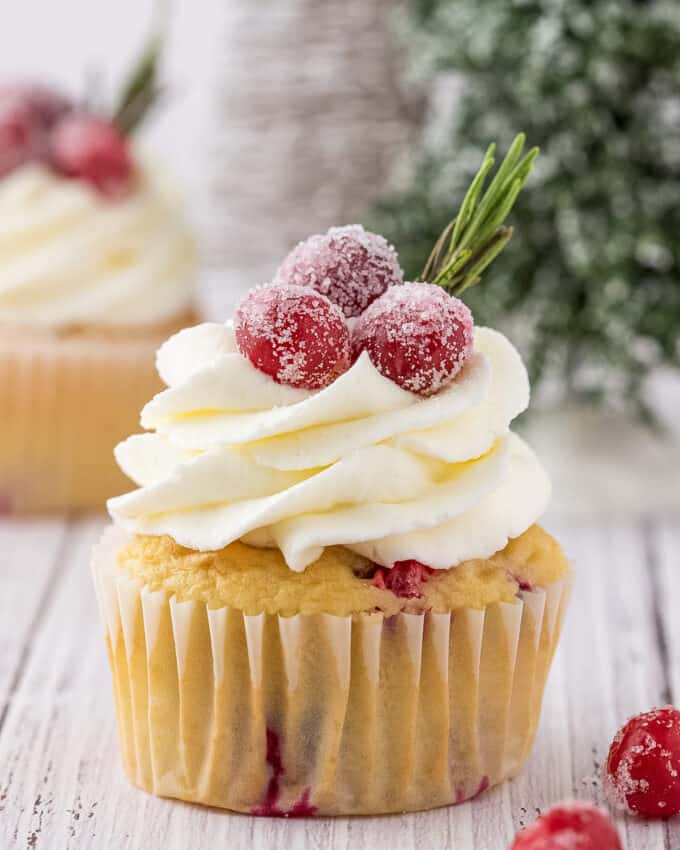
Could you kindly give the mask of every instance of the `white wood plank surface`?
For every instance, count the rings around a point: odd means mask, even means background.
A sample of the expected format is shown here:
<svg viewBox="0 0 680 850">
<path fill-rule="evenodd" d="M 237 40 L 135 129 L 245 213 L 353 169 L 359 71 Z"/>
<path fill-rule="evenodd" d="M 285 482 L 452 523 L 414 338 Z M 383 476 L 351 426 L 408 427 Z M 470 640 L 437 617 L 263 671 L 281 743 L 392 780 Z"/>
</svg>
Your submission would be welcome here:
<svg viewBox="0 0 680 850">
<path fill-rule="evenodd" d="M 153 798 L 129 786 L 123 777 L 118 755 L 109 676 L 88 566 L 89 549 L 106 522 L 103 518 L 27 521 L 0 519 L 0 849 L 7 850 L 212 850 L 216 848 L 267 850 L 372 850 L 379 845 L 395 850 L 435 847 L 456 850 L 505 850 L 516 830 L 556 800 L 574 797 L 602 800 L 598 771 L 614 731 L 630 714 L 677 698 L 680 691 L 680 587 L 677 580 L 680 545 L 680 515 L 636 522 L 550 523 L 575 563 L 577 581 L 563 640 L 552 672 L 536 747 L 524 775 L 467 804 L 427 813 L 391 817 L 286 821 L 251 818 Z M 650 823 L 618 818 L 628 850 L 679 850 L 680 822 Z"/>
</svg>

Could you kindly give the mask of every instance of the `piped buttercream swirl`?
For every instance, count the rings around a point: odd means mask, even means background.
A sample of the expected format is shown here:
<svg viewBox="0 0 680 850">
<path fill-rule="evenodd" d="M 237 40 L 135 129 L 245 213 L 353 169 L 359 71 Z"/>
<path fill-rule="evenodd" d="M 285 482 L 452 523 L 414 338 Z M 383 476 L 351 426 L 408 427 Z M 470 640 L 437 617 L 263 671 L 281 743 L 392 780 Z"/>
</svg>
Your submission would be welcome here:
<svg viewBox="0 0 680 850">
<path fill-rule="evenodd" d="M 117 200 L 103 198 L 84 181 L 63 179 L 40 165 L 25 165 L 0 181 L 0 322 L 52 328 L 88 324 L 129 327 L 162 323 L 182 313 L 191 303 L 196 254 L 194 243 L 174 189 L 158 169 L 141 162 L 129 195 Z"/>
<path fill-rule="evenodd" d="M 119 464 L 140 488 L 108 502 L 114 520 L 131 532 L 171 536 L 180 544 L 198 551 L 217 550 L 238 539 L 255 546 L 280 548 L 291 570 L 301 570 L 317 559 L 326 546 L 343 545 L 385 566 L 411 557 L 438 569 L 449 568 L 467 559 L 489 557 L 533 524 L 546 506 L 550 489 L 547 476 L 528 446 L 510 431 L 510 423 L 529 404 L 528 376 L 517 352 L 502 334 L 486 328 L 476 329 L 475 352 L 455 382 L 426 400 L 398 387 L 376 370 L 366 352 L 328 388 L 315 392 L 285 387 L 257 370 L 235 348 L 232 325 L 206 324 L 177 333 L 158 351 L 158 370 L 168 388 L 147 404 L 142 413 L 142 425 L 151 432 L 130 437 L 115 450 Z"/>
</svg>

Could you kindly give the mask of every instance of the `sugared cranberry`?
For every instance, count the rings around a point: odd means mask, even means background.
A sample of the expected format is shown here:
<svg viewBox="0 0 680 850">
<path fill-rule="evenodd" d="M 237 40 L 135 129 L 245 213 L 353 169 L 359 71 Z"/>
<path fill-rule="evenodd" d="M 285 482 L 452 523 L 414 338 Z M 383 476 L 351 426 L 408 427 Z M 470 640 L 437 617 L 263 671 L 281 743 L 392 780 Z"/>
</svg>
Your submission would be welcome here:
<svg viewBox="0 0 680 850">
<path fill-rule="evenodd" d="M 349 329 L 340 309 L 324 296 L 308 288 L 297 286 L 271 285 L 250 290 L 240 303 L 235 314 L 235 335 L 238 349 L 255 367 L 269 375 L 279 383 L 298 388 L 313 390 L 325 388 L 350 366 L 350 344 Z"/>
<path fill-rule="evenodd" d="M 0 105 L 7 100 L 19 100 L 31 110 L 36 120 L 40 122 L 45 129 L 50 129 L 57 121 L 73 108 L 70 100 L 46 86 L 24 83 L 0 85 Z"/>
<path fill-rule="evenodd" d="M 357 317 L 377 298 L 391 286 L 401 282 L 403 278 L 396 251 L 382 236 L 366 231 L 360 224 L 330 228 L 326 234 L 313 235 L 293 248 L 276 272 L 274 283 L 308 286 L 327 296 L 331 301 L 340 307 L 346 317 Z"/>
<path fill-rule="evenodd" d="M 50 143 L 50 156 L 53 167 L 63 176 L 85 180 L 107 197 L 120 197 L 128 188 L 133 172 L 133 163 L 128 144 L 124 136 L 108 121 L 85 114 L 74 114 L 65 118 L 57 124 L 52 133 Z"/>
<path fill-rule="evenodd" d="M 584 802 L 556 805 L 519 833 L 510 850 L 622 850 L 622 845 L 616 829 L 606 813 L 592 804 Z"/>
<path fill-rule="evenodd" d="M 405 389 L 423 396 L 434 394 L 448 384 L 459 372 L 473 350 L 473 320 L 469 309 L 458 299 L 447 294 L 441 287 L 425 283 L 407 283 L 390 289 L 370 306 L 358 320 L 353 336 L 353 349 L 356 357 L 365 349 L 378 371 Z"/>
<path fill-rule="evenodd" d="M 29 106 L 18 99 L 5 98 L 0 100 L 0 177 L 7 175 L 20 166 L 35 159 L 39 158 L 43 150 L 46 136 L 40 124 L 36 124 L 35 118 Z"/>
<path fill-rule="evenodd" d="M 68 101 L 50 90 L 42 87 L 23 85 L 8 85 L 0 87 L 0 178 L 24 164 L 45 158 L 48 146 L 48 134 L 55 121 L 70 108 Z"/>
<path fill-rule="evenodd" d="M 617 734 L 611 745 L 604 773 L 604 783 L 608 797 L 613 804 L 627 811 L 649 818 L 669 818 L 680 811 L 680 711 L 671 705 L 649 711 L 631 718 Z"/>
<path fill-rule="evenodd" d="M 405 560 L 403 561 L 395 562 L 391 569 L 378 567 L 372 580 L 373 585 L 381 589 L 389 590 L 401 598 L 422 598 L 422 586 L 427 579 L 435 570 L 415 560 Z"/>
</svg>

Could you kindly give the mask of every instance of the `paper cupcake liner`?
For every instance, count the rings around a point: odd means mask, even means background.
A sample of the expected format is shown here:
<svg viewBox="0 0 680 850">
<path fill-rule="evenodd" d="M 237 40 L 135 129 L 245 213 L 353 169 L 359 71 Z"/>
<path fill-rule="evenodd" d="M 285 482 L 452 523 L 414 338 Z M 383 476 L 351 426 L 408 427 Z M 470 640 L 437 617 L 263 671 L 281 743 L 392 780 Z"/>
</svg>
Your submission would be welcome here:
<svg viewBox="0 0 680 850">
<path fill-rule="evenodd" d="M 567 601 L 570 578 L 556 582 L 545 589 L 521 593 L 517 601 L 443 614 L 400 614 L 389 618 L 377 613 L 340 617 L 322 614 L 282 617 L 262 614 L 250 616 L 231 608 L 213 608 L 150 589 L 118 568 L 117 555 L 126 538 L 118 529 L 109 529 L 95 553 L 93 568 L 111 666 L 124 767 L 131 781 L 150 793 L 255 814 L 286 816 L 372 814 L 418 810 L 460 802 L 517 773 L 530 753 L 539 718 L 543 691 Z"/>
<path fill-rule="evenodd" d="M 162 386 L 155 369 L 155 352 L 162 339 L 156 332 L 147 337 L 127 340 L 76 336 L 63 338 L 44 336 L 33 337 L 28 331 L 24 340 L 15 335 L 0 340 L 0 409 L 4 413 L 0 446 L 0 512 L 10 512 L 102 506 L 106 498 L 130 489 L 130 482 L 117 467 L 112 453 L 115 445 L 139 427 L 139 410 Z"/>
</svg>

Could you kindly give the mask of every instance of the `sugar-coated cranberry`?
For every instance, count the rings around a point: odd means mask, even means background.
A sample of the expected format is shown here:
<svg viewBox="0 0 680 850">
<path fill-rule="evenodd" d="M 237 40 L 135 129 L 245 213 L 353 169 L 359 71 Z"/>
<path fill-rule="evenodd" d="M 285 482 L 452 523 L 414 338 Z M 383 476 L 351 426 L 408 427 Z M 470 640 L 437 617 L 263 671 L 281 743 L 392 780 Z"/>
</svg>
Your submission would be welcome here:
<svg viewBox="0 0 680 850">
<path fill-rule="evenodd" d="M 0 104 L 5 100 L 19 100 L 31 110 L 34 116 L 46 129 L 50 129 L 57 121 L 73 108 L 70 100 L 47 86 L 27 83 L 14 83 L 0 86 Z"/>
<path fill-rule="evenodd" d="M 622 846 L 617 830 L 605 812 L 590 803 L 583 802 L 555 805 L 518 834 L 510 850 L 622 850 Z"/>
<path fill-rule="evenodd" d="M 326 234 L 313 235 L 293 248 L 276 272 L 275 283 L 309 286 L 328 297 L 333 303 L 337 304 L 348 318 L 358 316 L 377 298 L 391 286 L 402 282 L 403 276 L 395 249 L 381 236 L 367 231 L 359 224 L 330 228 Z"/>
<path fill-rule="evenodd" d="M 293 387 L 314 390 L 325 388 L 347 369 L 351 363 L 349 330 L 341 310 L 324 296 L 308 288 L 290 285 L 270 285 L 251 290 L 241 301 L 235 313 L 235 337 L 239 350 L 255 367 L 269 375 L 279 383 Z"/>
<path fill-rule="evenodd" d="M 48 132 L 59 117 L 67 112 L 70 106 L 66 99 L 46 88 L 19 84 L 0 86 L 0 178 L 24 164 L 42 159 L 46 156 L 48 144 Z"/>
<path fill-rule="evenodd" d="M 381 589 L 389 590 L 401 598 L 421 598 L 423 593 L 422 587 L 428 576 L 434 573 L 433 569 L 415 560 L 396 561 L 390 569 L 378 567 L 372 579 L 373 585 Z"/>
<path fill-rule="evenodd" d="M 440 286 L 424 283 L 407 283 L 391 288 L 368 308 L 359 319 L 353 333 L 353 347 L 355 356 L 366 350 L 378 371 L 405 389 L 423 396 L 434 394 L 445 386 L 456 376 L 472 353 L 473 343 L 473 320 L 470 311 L 462 301 L 447 294 Z"/>
<path fill-rule="evenodd" d="M 80 179 L 89 183 L 103 195 L 109 197 L 119 197 L 126 192 L 133 174 L 133 161 L 127 140 L 114 125 L 103 119 L 85 114 L 74 114 L 68 116 L 58 123 L 51 134 L 50 145 L 51 162 L 56 171 L 65 177 Z"/>
<path fill-rule="evenodd" d="M 45 135 L 40 125 L 36 125 L 34 115 L 28 106 L 17 99 L 5 99 L 0 101 L 0 177 L 7 175 L 22 165 L 38 158 L 43 150 Z"/>
<path fill-rule="evenodd" d="M 604 771 L 604 784 L 608 797 L 613 804 L 627 811 L 649 818 L 669 818 L 680 811 L 680 711 L 672 706 L 654 709 L 631 718 L 616 735 L 610 748 Z"/>
</svg>

